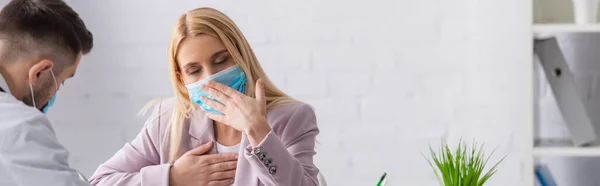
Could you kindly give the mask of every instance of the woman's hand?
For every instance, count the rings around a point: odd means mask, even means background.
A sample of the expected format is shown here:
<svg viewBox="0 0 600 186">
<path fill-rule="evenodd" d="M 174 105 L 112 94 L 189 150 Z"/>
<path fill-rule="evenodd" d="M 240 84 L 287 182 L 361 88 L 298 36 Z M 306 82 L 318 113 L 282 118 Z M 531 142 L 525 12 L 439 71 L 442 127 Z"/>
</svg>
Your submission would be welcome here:
<svg viewBox="0 0 600 186">
<path fill-rule="evenodd" d="M 212 148 L 213 142 L 209 142 L 187 152 L 180 158 L 175 161 L 174 165 L 170 168 L 169 177 L 169 186 L 191 185 L 212 186 L 228 186 L 234 182 L 235 171 L 237 166 L 237 154 L 219 154 L 203 155 Z"/>
<path fill-rule="evenodd" d="M 205 97 L 200 98 L 204 103 L 223 114 L 217 114 L 207 113 L 209 118 L 219 122 L 223 123 L 247 134 L 252 147 L 257 146 L 271 130 L 266 121 L 266 102 L 264 90 L 264 84 L 261 78 L 256 81 L 256 99 L 248 96 L 225 85 L 212 81 L 208 81 L 205 85 L 201 85 L 201 89 L 219 101 L 219 102 L 214 101 Z"/>
</svg>

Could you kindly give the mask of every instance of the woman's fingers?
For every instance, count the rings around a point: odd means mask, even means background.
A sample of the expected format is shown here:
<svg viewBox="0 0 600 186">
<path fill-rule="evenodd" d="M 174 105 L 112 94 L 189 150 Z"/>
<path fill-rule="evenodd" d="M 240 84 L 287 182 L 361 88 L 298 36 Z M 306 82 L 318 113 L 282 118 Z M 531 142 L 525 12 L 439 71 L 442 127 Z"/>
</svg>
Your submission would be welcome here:
<svg viewBox="0 0 600 186">
<path fill-rule="evenodd" d="M 206 113 L 206 116 L 211 119 L 215 121 L 220 122 L 226 124 L 227 124 L 226 119 L 227 116 L 223 114 L 216 114 L 210 113 Z"/>
<path fill-rule="evenodd" d="M 221 102 L 226 105 L 227 105 L 231 104 L 229 103 L 230 97 L 225 94 L 222 92 L 212 87 L 205 85 L 200 85 L 201 90 L 202 90 L 208 94 Z"/>
<path fill-rule="evenodd" d="M 256 88 L 255 95 L 256 93 L 256 98 L 262 105 L 262 103 L 266 104 L 265 94 L 264 85 L 264 80 L 263 82 L 262 78 L 259 78 L 256 83 L 255 90 Z"/>
<path fill-rule="evenodd" d="M 213 145 L 213 143 L 214 142 L 210 141 L 197 147 L 185 153 L 183 156 L 188 156 L 192 155 L 199 156 L 206 153 L 211 149 Z"/>
<path fill-rule="evenodd" d="M 233 97 L 235 95 L 240 94 L 238 91 L 231 88 L 225 85 L 212 80 L 208 80 L 206 84 L 206 86 L 213 88 L 229 97 Z"/>
<path fill-rule="evenodd" d="M 217 171 L 212 173 L 209 177 L 210 180 L 219 180 L 232 179 L 236 176 L 235 175 L 236 170 L 229 170 L 225 171 Z"/>
<path fill-rule="evenodd" d="M 237 161 L 228 161 L 226 162 L 222 162 L 210 165 L 213 170 L 214 171 L 218 171 L 223 172 L 221 171 L 235 170 L 235 169 L 237 166 Z"/>
<path fill-rule="evenodd" d="M 199 98 L 201 99 L 201 101 L 212 108 L 220 112 L 225 113 L 226 107 L 227 106 L 223 104 L 208 98 L 204 96 L 203 96 Z"/>
<path fill-rule="evenodd" d="M 211 181 L 206 185 L 211 186 L 228 186 L 234 183 L 234 179 L 229 179 L 225 180 L 215 180 Z"/>
<path fill-rule="evenodd" d="M 238 158 L 238 155 L 234 153 L 227 153 L 225 154 L 214 154 L 204 155 L 200 157 L 199 164 L 201 166 L 209 166 L 215 164 L 227 162 L 237 162 Z"/>
</svg>

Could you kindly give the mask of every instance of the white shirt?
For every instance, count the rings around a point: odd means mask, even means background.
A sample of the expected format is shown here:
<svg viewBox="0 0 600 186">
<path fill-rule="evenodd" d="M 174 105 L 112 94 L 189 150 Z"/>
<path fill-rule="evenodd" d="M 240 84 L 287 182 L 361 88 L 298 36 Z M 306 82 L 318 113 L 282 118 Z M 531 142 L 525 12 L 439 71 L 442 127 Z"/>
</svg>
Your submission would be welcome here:
<svg viewBox="0 0 600 186">
<path fill-rule="evenodd" d="M 216 143 L 217 147 L 217 151 L 219 154 L 226 153 L 238 153 L 240 144 L 238 143 L 237 145 L 231 146 L 225 146 L 217 142 Z"/>
<path fill-rule="evenodd" d="M 69 167 L 68 162 L 69 152 L 58 141 L 50 122 L 43 113 L 36 109 L 25 104 L 11 95 L 4 79 L 0 74 L 0 85 L 6 92 L 0 92 L 0 186 L 9 185 L 29 186 L 50 185 L 66 185 L 70 186 L 75 185 L 91 185 L 78 178 L 78 172 L 74 169 Z"/>
</svg>

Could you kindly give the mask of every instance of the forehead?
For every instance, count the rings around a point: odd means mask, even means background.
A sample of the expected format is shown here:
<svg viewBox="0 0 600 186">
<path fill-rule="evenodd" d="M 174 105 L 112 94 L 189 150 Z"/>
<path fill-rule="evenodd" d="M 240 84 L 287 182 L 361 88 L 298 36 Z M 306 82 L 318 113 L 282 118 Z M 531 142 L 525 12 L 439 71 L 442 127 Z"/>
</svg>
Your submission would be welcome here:
<svg viewBox="0 0 600 186">
<path fill-rule="evenodd" d="M 222 43 L 219 39 L 209 35 L 202 34 L 197 36 L 189 37 L 183 40 L 180 45 L 177 57 L 177 62 L 178 60 L 180 64 L 184 64 L 189 62 L 194 61 L 200 62 L 204 60 L 208 60 L 214 53 L 219 51 L 225 49 L 224 45 Z"/>
</svg>

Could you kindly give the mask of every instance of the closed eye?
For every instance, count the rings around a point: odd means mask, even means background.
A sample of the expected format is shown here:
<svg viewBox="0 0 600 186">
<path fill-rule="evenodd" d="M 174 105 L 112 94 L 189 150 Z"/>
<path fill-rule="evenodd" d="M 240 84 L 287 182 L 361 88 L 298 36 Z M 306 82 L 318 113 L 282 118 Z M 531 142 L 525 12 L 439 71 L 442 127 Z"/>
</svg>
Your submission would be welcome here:
<svg viewBox="0 0 600 186">
<path fill-rule="evenodd" d="M 227 61 L 229 54 L 227 50 L 226 49 L 222 49 L 222 50 L 216 52 L 212 54 L 209 61 L 213 61 L 215 63 L 219 63 Z M 222 59 L 217 59 L 220 58 Z"/>
<path fill-rule="evenodd" d="M 193 71 L 188 73 L 188 74 L 192 75 L 200 72 L 200 69 L 196 70 Z"/>
<path fill-rule="evenodd" d="M 225 62 L 230 58 L 227 57 L 223 57 L 223 58 L 219 60 L 215 60 L 215 64 L 219 64 Z"/>
<path fill-rule="evenodd" d="M 202 68 L 197 62 L 191 62 L 189 63 L 184 66 L 184 70 L 186 74 L 190 75 L 200 72 Z"/>
</svg>

